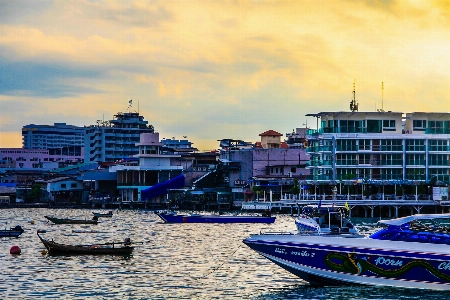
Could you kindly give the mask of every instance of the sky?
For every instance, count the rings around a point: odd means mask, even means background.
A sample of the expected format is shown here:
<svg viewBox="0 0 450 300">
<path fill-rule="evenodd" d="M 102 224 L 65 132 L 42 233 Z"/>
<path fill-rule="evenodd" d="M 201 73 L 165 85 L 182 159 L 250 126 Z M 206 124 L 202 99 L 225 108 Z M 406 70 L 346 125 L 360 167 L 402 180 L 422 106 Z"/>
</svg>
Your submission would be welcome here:
<svg viewBox="0 0 450 300">
<path fill-rule="evenodd" d="M 140 113 L 163 138 L 187 139 L 202 152 L 217 149 L 220 139 L 238 139 L 250 142 L 260 141 L 259 134 L 272 129 L 284 135 L 299 127 L 316 128 L 317 119 L 305 115 L 321 112 L 348 111 L 354 86 L 360 111 L 429 112 L 450 112 L 450 6 L 447 1 L 317 0 L 280 1 L 170 0 L 155 1 L 71 0 L 29 0 L 15 1 L 2 0 L 0 4 L 0 147 L 22 147 L 21 127 L 28 124 L 51 125 L 59 123 L 81 126 L 93 125 L 99 120 L 109 120 L 119 112 L 135 111 Z M 132 107 L 127 106 L 132 98 Z"/>
</svg>

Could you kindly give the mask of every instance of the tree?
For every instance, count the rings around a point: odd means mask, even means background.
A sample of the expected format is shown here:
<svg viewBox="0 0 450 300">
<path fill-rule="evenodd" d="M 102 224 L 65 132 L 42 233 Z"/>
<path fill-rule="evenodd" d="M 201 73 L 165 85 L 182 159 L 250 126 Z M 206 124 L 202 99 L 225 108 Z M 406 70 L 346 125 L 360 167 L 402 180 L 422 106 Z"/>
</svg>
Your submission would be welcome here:
<svg viewBox="0 0 450 300">
<path fill-rule="evenodd" d="M 257 197 L 258 196 L 257 198 L 259 199 L 259 196 L 262 191 L 262 188 L 259 186 L 253 186 L 252 189 L 253 192 L 256 193 Z"/>
<path fill-rule="evenodd" d="M 30 197 L 34 202 L 37 201 L 41 200 L 41 185 L 39 184 L 33 184 L 31 187 Z"/>
<path fill-rule="evenodd" d="M 297 195 L 300 193 L 300 189 L 299 180 L 296 178 L 294 178 L 294 182 L 293 186 L 290 190 L 292 194 Z"/>
</svg>

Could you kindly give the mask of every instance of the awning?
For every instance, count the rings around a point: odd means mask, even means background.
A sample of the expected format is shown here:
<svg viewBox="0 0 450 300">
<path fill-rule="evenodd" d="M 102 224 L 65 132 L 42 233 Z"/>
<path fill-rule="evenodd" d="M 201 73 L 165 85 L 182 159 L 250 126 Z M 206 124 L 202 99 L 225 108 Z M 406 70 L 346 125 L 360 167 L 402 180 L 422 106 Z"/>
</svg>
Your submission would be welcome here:
<svg viewBox="0 0 450 300">
<path fill-rule="evenodd" d="M 172 179 L 165 182 L 159 183 L 147 189 L 141 191 L 141 200 L 145 201 L 157 197 L 157 196 L 167 194 L 169 189 L 176 189 L 184 186 L 185 182 L 185 178 L 184 175 L 179 175 Z"/>
</svg>

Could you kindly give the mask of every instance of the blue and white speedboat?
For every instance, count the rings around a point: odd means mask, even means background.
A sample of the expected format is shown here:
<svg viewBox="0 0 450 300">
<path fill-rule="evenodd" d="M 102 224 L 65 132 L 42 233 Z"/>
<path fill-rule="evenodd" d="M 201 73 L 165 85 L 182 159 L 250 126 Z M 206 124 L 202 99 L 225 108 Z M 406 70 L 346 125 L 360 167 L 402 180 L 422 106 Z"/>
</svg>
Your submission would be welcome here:
<svg viewBox="0 0 450 300">
<path fill-rule="evenodd" d="M 313 284 L 326 285 L 345 285 L 356 284 L 439 290 L 450 290 L 450 214 L 417 215 L 378 222 L 384 227 L 369 236 L 342 233 L 338 234 L 263 234 L 253 235 L 243 241 L 247 246 L 288 271 Z"/>
</svg>

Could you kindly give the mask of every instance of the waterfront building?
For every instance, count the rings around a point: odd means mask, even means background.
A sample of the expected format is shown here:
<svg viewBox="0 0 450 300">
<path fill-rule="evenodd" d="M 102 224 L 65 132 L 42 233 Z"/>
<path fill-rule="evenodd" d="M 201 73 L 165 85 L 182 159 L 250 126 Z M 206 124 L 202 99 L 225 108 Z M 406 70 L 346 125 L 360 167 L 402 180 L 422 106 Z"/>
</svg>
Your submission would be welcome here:
<svg viewBox="0 0 450 300">
<path fill-rule="evenodd" d="M 11 170 L 52 170 L 60 167 L 78 163 L 84 159 L 81 153 L 77 155 L 72 155 L 50 154 L 50 150 L 46 149 L 34 149 L 12 148 L 0 148 L 0 171 Z"/>
<path fill-rule="evenodd" d="M 96 125 L 92 125 L 85 127 L 84 152 L 84 156 L 85 162 L 114 162 L 129 159 L 140 152 L 136 145 L 139 141 L 139 137 L 141 133 L 153 133 L 154 129 L 152 125 L 148 125 L 148 121 L 145 121 L 143 116 L 136 112 L 129 111 L 125 113 L 120 112 L 116 114 L 112 120 L 106 121 L 98 121 Z"/>
<path fill-rule="evenodd" d="M 321 120 L 317 130 L 309 130 L 307 137 L 309 143 L 308 152 L 311 156 L 308 167 L 314 180 L 338 180 L 358 179 L 366 181 L 384 181 L 401 183 L 410 182 L 429 184 L 432 180 L 448 184 L 450 176 L 450 113 L 429 113 L 421 112 L 405 113 L 388 111 L 368 112 L 353 112 L 323 112 L 308 115 Z"/>
<path fill-rule="evenodd" d="M 162 138 L 161 142 L 164 146 L 168 148 L 172 148 L 176 153 L 185 153 L 198 152 L 198 149 L 193 147 L 192 146 L 193 143 L 186 139 L 180 140 L 174 139 L 176 138 L 168 139 Z"/>
<path fill-rule="evenodd" d="M 48 149 L 52 155 L 81 156 L 83 155 L 84 139 L 84 128 L 72 125 L 68 125 L 65 123 L 54 123 L 54 125 L 41 125 L 31 124 L 23 126 L 22 131 L 22 147 L 26 149 Z"/>
<path fill-rule="evenodd" d="M 139 163 L 135 165 L 125 164 L 118 164 L 110 167 L 110 171 L 117 172 L 117 188 L 122 201 L 128 202 L 135 201 L 146 201 L 154 202 L 159 201 L 159 203 L 165 199 L 154 200 L 159 196 L 167 194 L 167 189 L 181 188 L 179 182 L 183 181 L 182 188 L 184 185 L 183 167 L 180 154 L 175 154 L 163 145 L 159 140 L 159 133 L 142 133 L 140 136 L 140 142 L 136 144 L 138 152 L 134 157 L 138 159 Z M 159 193 L 162 189 L 164 193 Z M 163 187 L 162 184 L 168 184 Z"/>
</svg>

